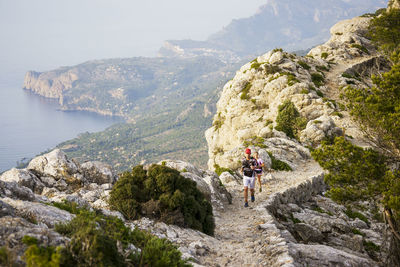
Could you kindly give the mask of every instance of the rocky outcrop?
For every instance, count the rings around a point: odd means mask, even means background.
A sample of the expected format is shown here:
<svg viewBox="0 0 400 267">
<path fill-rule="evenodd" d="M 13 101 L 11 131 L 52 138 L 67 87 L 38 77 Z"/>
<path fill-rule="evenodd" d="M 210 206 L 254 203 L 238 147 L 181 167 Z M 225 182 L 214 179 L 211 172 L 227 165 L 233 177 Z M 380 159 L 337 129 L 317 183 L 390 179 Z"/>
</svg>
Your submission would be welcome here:
<svg viewBox="0 0 400 267">
<path fill-rule="evenodd" d="M 227 83 L 217 104 L 217 114 L 214 118 L 213 127 L 206 131 L 206 137 L 209 147 L 209 168 L 213 168 L 214 164 L 226 167 L 232 167 L 231 161 L 226 161 L 226 154 L 233 150 L 241 149 L 250 144 L 260 148 L 265 147 L 270 150 L 279 149 L 272 143 L 264 143 L 273 137 L 289 140 L 284 134 L 273 130 L 276 125 L 275 121 L 278 113 L 278 107 L 286 100 L 291 100 L 304 118 L 308 121 L 327 117 L 336 110 L 330 103 L 323 99 L 315 88 L 312 75 L 324 75 L 319 72 L 322 68 L 329 69 L 329 64 L 324 61 L 298 57 L 278 50 L 274 50 L 243 66 L 236 74 L 233 80 Z M 326 134 L 336 134 L 341 132 L 334 124 L 328 123 L 322 132 Z M 303 139 L 317 142 L 321 138 L 306 130 L 302 133 Z M 291 140 L 294 146 L 295 141 Z"/>
<path fill-rule="evenodd" d="M 316 176 L 311 181 L 277 194 L 270 198 L 266 207 L 276 219 L 274 223 L 287 243 L 289 253 L 295 262 L 294 266 L 303 266 L 302 264 L 313 266 L 376 266 L 385 261 L 388 251 L 384 244 L 385 232 L 385 224 L 376 221 L 370 212 L 353 211 L 332 201 L 320 194 L 325 190 L 322 176 Z M 364 207 L 370 203 L 359 203 Z"/>
<path fill-rule="evenodd" d="M 365 37 L 371 17 L 358 17 L 347 20 L 341 21 L 334 25 L 330 30 L 331 36 L 330 40 L 324 44 L 314 48 L 307 54 L 316 58 L 322 58 L 331 61 L 337 61 L 346 59 L 350 59 L 364 55 L 369 54 L 375 50 L 375 49 L 370 40 Z"/>
<path fill-rule="evenodd" d="M 73 70 L 68 71 L 60 74 L 59 71 L 45 72 L 43 73 L 32 71 L 27 72 L 25 76 L 24 81 L 23 88 L 48 98 L 54 98 L 58 99 L 62 102 L 63 91 L 70 89 L 73 85 L 74 81 L 78 80 L 79 77 L 77 71 L 73 69 Z"/>
</svg>

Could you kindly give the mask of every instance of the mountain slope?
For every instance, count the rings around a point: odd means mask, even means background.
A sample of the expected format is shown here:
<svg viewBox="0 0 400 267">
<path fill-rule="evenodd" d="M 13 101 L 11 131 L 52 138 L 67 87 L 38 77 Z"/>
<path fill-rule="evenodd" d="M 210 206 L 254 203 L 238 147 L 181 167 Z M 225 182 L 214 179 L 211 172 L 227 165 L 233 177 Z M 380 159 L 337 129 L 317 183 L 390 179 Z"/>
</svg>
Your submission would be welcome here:
<svg viewBox="0 0 400 267">
<path fill-rule="evenodd" d="M 241 19 L 234 20 L 220 31 L 210 36 L 206 41 L 200 42 L 188 40 L 182 41 L 169 40 L 160 51 L 160 55 L 184 55 L 191 56 L 202 53 L 210 53 L 217 57 L 228 59 L 248 55 L 257 55 L 274 48 L 281 47 L 287 50 L 295 50 L 306 49 L 324 41 L 329 38 L 329 28 L 338 21 L 360 15 L 364 13 L 374 11 L 381 7 L 385 7 L 387 1 L 381 0 L 356 1 L 332 0 L 319 1 L 317 0 L 298 0 L 294 1 L 288 0 L 268 0 L 265 5 L 261 6 L 256 14 L 250 17 Z"/>
</svg>

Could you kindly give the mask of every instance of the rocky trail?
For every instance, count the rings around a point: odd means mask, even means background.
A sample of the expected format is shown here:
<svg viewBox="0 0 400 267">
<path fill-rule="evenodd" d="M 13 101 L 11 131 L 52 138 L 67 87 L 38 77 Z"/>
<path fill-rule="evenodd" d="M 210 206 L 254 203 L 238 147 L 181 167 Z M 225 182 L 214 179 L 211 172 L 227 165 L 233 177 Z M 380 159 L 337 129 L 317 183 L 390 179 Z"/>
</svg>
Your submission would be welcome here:
<svg viewBox="0 0 400 267">
<path fill-rule="evenodd" d="M 259 188 L 256 184 L 255 203 L 249 202 L 249 208 L 244 208 L 243 192 L 241 184 L 228 188 L 233 197 L 232 204 L 227 206 L 225 210 L 217 214 L 215 239 L 217 239 L 212 250 L 200 258 L 200 264 L 207 266 L 272 266 L 273 264 L 268 256 L 275 250 L 271 249 L 281 242 L 281 240 L 278 235 L 271 235 L 271 231 L 266 231 L 264 226 L 272 222 L 272 218 L 268 213 L 266 209 L 267 203 L 274 197 L 276 193 L 281 193 L 292 187 L 296 186 L 307 181 L 312 177 L 321 173 L 321 168 L 314 161 L 310 161 L 303 164 L 297 171 L 289 172 L 277 172 L 267 173 L 262 177 L 263 183 L 262 188 L 262 192 L 258 192 Z M 279 249 L 274 253 L 280 253 L 285 252 Z M 286 258 L 289 264 L 292 260 Z"/>
</svg>

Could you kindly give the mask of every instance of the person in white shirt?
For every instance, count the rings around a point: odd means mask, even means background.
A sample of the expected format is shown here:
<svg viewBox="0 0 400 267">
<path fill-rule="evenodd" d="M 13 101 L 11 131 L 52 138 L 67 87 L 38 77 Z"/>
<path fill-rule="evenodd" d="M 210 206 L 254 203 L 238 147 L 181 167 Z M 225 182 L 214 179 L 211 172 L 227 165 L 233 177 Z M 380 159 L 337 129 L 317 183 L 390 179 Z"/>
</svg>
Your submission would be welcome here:
<svg viewBox="0 0 400 267">
<path fill-rule="evenodd" d="M 260 153 L 256 152 L 254 153 L 254 157 L 256 161 L 255 175 L 257 176 L 257 178 L 259 185 L 259 192 L 262 192 L 262 188 L 261 177 L 263 173 L 263 167 L 265 166 L 263 161 L 260 157 L 259 159 L 259 154 Z"/>
</svg>

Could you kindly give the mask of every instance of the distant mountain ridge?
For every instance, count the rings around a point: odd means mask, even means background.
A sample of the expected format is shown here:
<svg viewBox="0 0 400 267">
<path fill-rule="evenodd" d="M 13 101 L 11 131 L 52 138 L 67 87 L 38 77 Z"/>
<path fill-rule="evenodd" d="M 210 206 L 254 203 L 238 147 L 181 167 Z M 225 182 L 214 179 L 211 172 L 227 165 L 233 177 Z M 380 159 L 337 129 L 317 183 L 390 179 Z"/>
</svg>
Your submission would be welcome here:
<svg viewBox="0 0 400 267">
<path fill-rule="evenodd" d="M 220 31 L 210 36 L 206 41 L 180 40 L 170 40 L 165 42 L 164 46 L 160 49 L 159 54 L 163 56 L 194 56 L 202 53 L 216 56 L 225 60 L 234 60 L 243 56 L 258 55 L 270 49 L 281 47 L 289 51 L 309 48 L 327 40 L 329 36 L 329 30 L 337 21 L 361 15 L 364 13 L 378 9 L 386 6 L 387 1 L 381 0 L 365 0 L 367 1 L 356 0 L 352 1 L 348 0 L 326 0 L 322 1 L 318 0 L 267 0 L 265 5 L 261 6 L 255 15 L 245 18 L 234 20 Z"/>
</svg>

